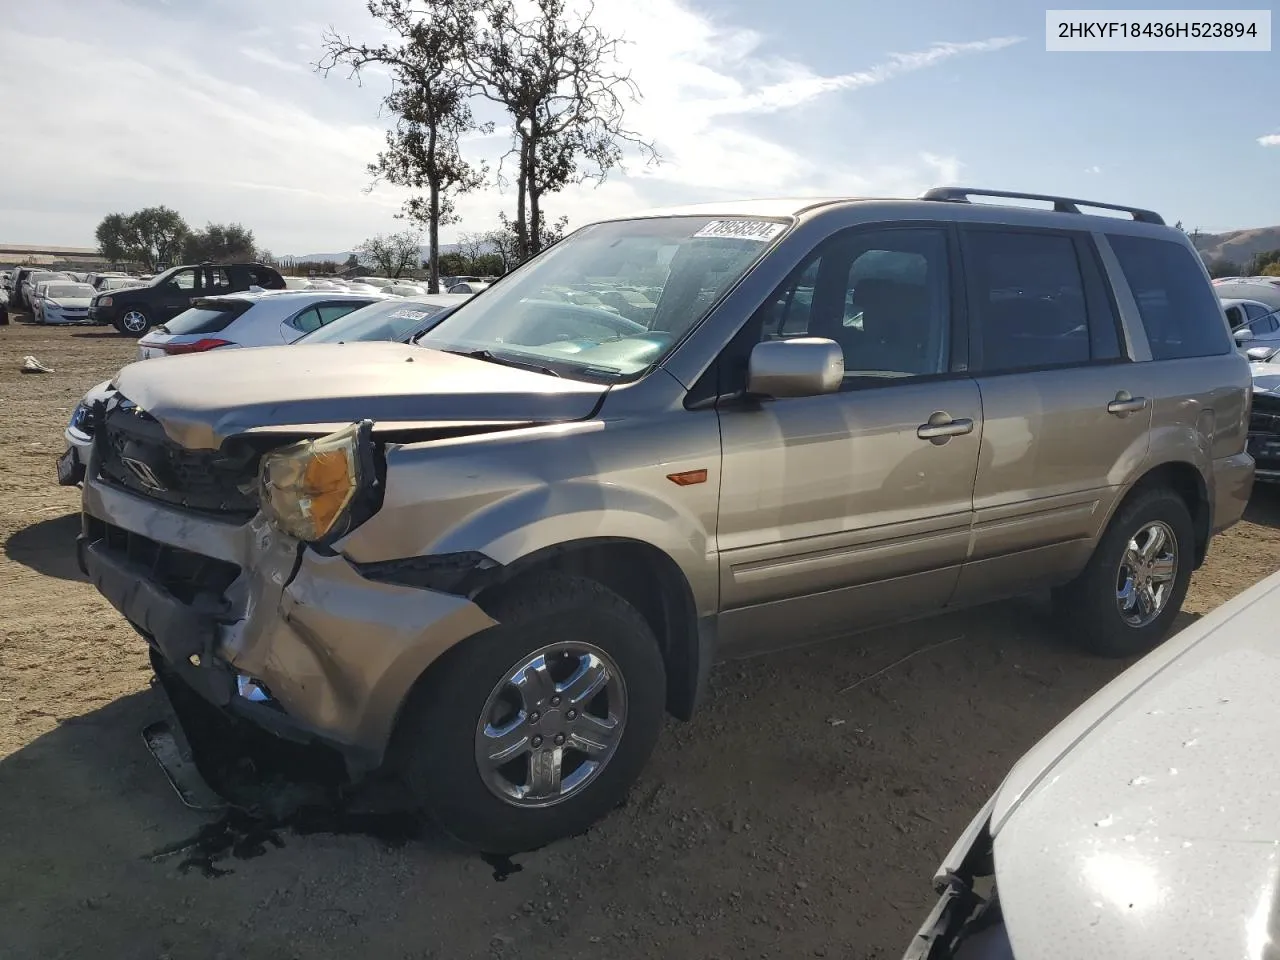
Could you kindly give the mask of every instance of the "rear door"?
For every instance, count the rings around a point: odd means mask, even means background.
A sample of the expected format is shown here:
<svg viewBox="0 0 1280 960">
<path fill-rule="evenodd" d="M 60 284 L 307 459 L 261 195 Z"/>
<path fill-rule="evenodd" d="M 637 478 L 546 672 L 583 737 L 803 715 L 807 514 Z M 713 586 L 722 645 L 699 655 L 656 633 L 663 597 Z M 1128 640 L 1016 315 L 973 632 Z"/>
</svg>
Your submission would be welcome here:
<svg viewBox="0 0 1280 960">
<path fill-rule="evenodd" d="M 1238 354 L 1202 265 L 1190 247 L 1178 240 L 1110 233 L 1102 242 L 1107 244 L 1122 275 L 1117 284 L 1126 284 L 1140 318 L 1151 360 L 1138 366 L 1148 367 L 1153 404 L 1152 457 L 1153 461 L 1180 460 L 1196 464 L 1211 481 L 1214 460 L 1236 456 L 1245 449 L 1251 381 L 1247 362 Z"/>
<path fill-rule="evenodd" d="M 816 397 L 723 403 L 719 410 L 723 453 L 718 538 L 721 580 L 720 641 L 726 653 L 735 655 L 839 634 L 940 609 L 952 595 L 968 546 L 973 486 L 981 434 L 981 407 L 975 383 L 964 373 L 965 336 L 952 297 L 953 236 L 946 226 L 846 230 L 822 243 L 762 307 L 743 332 L 747 348 L 762 339 L 821 337 L 836 340 L 843 349 L 847 376 L 840 392 Z"/>
<path fill-rule="evenodd" d="M 958 603 L 975 602 L 1070 578 L 1083 566 L 1110 508 L 1147 455 L 1152 411 L 1148 372 L 1126 357 L 1124 336 L 1092 237 L 1081 232 L 973 225 L 962 228 L 965 281 L 971 328 L 970 361 L 982 399 L 984 428 L 974 493 L 974 522 L 971 552 L 955 595 Z"/>
</svg>

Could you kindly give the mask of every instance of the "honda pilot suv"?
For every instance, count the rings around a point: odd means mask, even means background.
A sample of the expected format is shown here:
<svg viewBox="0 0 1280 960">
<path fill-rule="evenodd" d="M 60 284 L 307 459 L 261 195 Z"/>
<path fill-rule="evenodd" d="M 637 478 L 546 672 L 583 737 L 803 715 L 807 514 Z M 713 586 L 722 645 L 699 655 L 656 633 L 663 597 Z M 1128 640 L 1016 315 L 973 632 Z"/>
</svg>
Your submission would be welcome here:
<svg viewBox="0 0 1280 960">
<path fill-rule="evenodd" d="M 393 770 L 448 833 L 490 852 L 514 852 L 579 832 L 619 803 L 655 746 L 665 711 L 689 719 L 714 662 L 1051 587 L 1073 638 L 1093 654 L 1132 657 L 1164 639 L 1214 534 L 1241 518 L 1254 478 L 1246 447 L 1251 377 L 1192 244 L 1150 211 L 1042 197 L 940 187 L 915 200 L 759 200 L 663 211 L 583 226 L 408 343 L 320 344 L 162 358 L 124 367 L 108 400 L 96 404 L 78 555 L 87 575 L 148 642 L 156 671 L 233 715 L 283 737 L 336 748 L 352 777 Z M 1047 210 L 978 201 L 1009 196 L 1049 201 Z"/>
<path fill-rule="evenodd" d="M 266 290 L 285 290 L 285 281 L 274 268 L 257 263 L 203 263 L 195 265 L 176 266 L 159 274 L 144 285 L 122 289 L 109 289 L 93 297 L 88 314 L 88 322 L 100 325 L 112 324 L 121 334 L 140 337 L 154 326 L 161 325 L 189 309 L 194 298 L 246 291 L 256 287 Z"/>
</svg>

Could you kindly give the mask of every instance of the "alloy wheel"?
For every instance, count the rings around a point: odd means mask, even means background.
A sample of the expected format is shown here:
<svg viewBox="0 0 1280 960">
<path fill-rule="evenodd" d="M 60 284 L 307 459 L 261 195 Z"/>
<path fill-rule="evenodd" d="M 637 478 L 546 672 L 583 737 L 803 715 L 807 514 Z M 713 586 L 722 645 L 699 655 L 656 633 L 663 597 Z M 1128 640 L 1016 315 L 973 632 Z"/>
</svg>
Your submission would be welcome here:
<svg viewBox="0 0 1280 960">
<path fill-rule="evenodd" d="M 1121 616 L 1130 627 L 1141 628 L 1153 622 L 1164 610 L 1172 593 L 1178 569 L 1178 549 L 1177 540 L 1171 528 L 1164 521 L 1154 520 L 1146 523 L 1131 537 L 1121 558 L 1117 574 L 1116 601 Z"/>
<path fill-rule="evenodd" d="M 565 641 L 538 649 L 511 668 L 493 689 L 481 713 L 475 735 L 475 758 L 483 782 L 498 798 L 520 807 L 544 807 L 554 805 L 583 789 L 601 773 L 615 753 L 626 722 L 627 694 L 621 671 L 605 651 L 589 643 Z"/>
</svg>

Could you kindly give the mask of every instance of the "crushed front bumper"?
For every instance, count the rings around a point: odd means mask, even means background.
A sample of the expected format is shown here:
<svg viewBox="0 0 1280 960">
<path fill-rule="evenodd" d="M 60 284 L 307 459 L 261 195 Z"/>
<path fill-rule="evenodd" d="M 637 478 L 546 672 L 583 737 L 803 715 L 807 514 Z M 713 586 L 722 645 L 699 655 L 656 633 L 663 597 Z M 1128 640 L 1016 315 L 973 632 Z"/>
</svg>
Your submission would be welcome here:
<svg viewBox="0 0 1280 960">
<path fill-rule="evenodd" d="M 365 773 L 381 764 L 398 711 L 417 678 L 445 649 L 495 623 L 468 599 L 436 591 L 366 580 L 339 554 L 325 556 L 279 533 L 259 515 L 243 526 L 172 508 L 109 485 L 91 471 L 83 486 L 83 529 L 77 550 L 86 575 L 185 683 L 207 701 L 283 737 L 304 742 L 316 740 L 339 749 L 353 774 Z"/>
</svg>

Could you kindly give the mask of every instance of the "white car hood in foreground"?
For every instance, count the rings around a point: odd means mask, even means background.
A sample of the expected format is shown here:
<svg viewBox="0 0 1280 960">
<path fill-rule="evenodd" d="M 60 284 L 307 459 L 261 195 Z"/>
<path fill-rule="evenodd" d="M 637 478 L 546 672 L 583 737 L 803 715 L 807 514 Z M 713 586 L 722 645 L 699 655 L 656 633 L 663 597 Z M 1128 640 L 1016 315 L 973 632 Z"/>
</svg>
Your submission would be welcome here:
<svg viewBox="0 0 1280 960">
<path fill-rule="evenodd" d="M 996 795 L 992 817 L 997 886 L 1014 954 L 1019 960 L 1058 958 L 1261 958 L 1274 956 L 1280 941 L 1280 612 L 1280 577 L 1277 573 L 1186 629 L 1100 691 L 1020 760 Z"/>
</svg>

